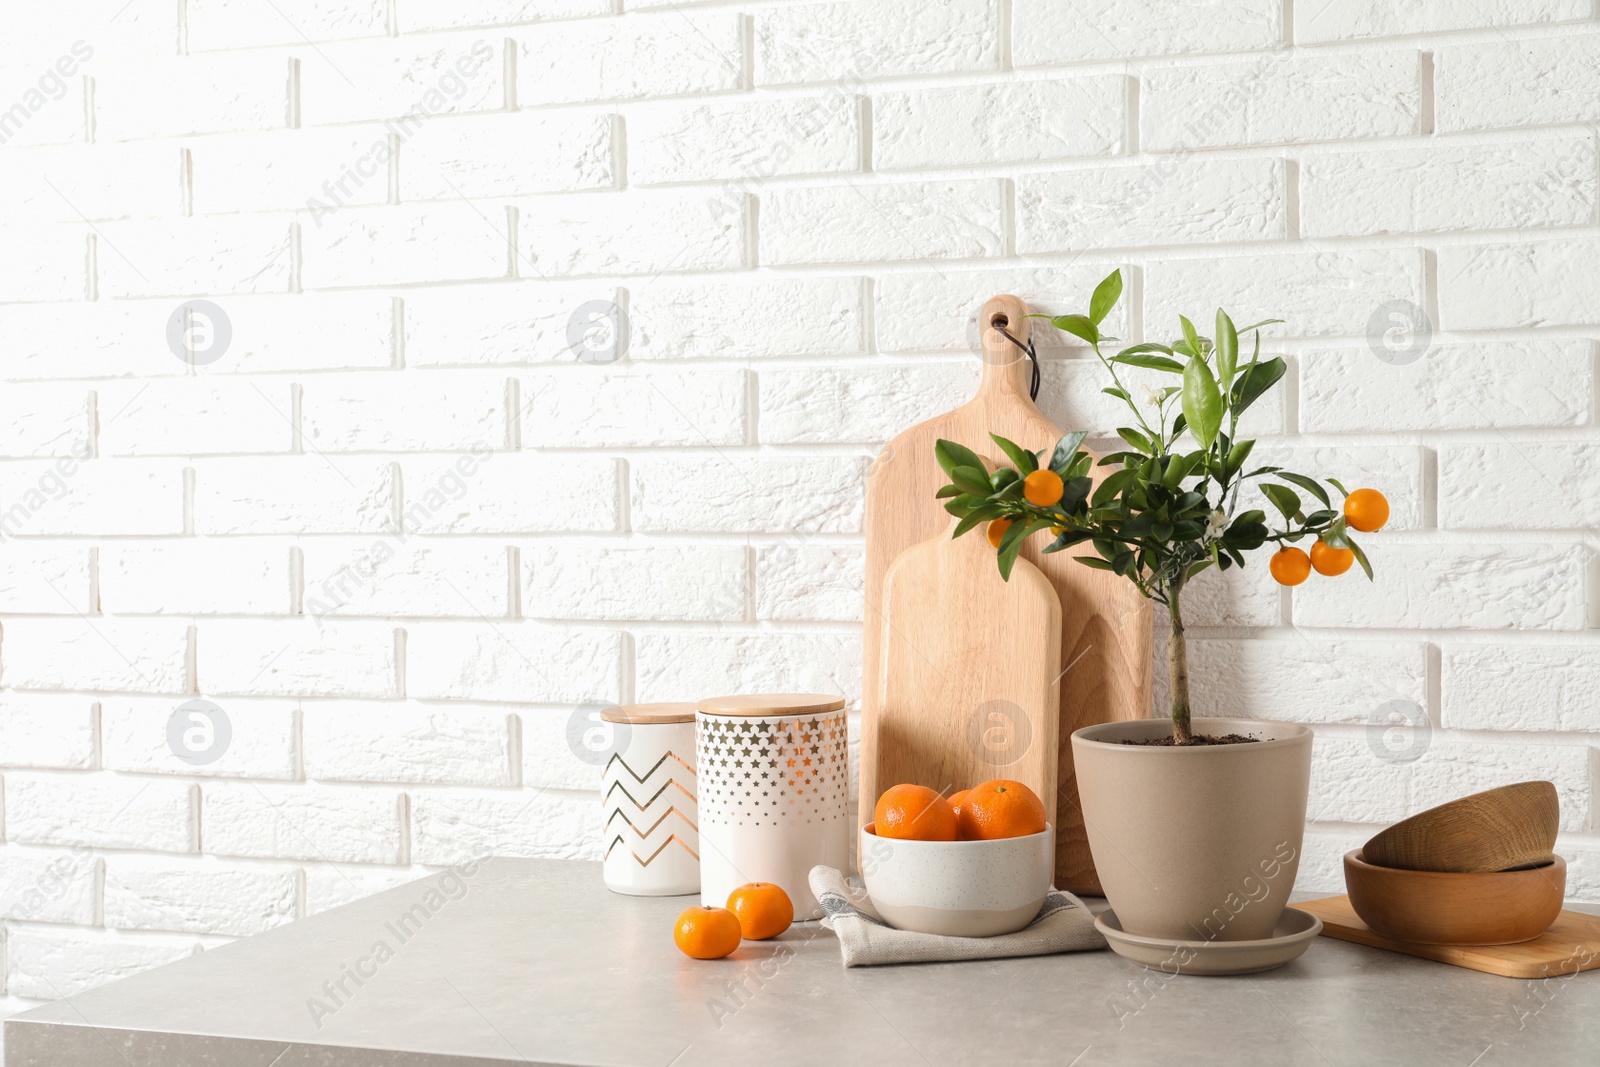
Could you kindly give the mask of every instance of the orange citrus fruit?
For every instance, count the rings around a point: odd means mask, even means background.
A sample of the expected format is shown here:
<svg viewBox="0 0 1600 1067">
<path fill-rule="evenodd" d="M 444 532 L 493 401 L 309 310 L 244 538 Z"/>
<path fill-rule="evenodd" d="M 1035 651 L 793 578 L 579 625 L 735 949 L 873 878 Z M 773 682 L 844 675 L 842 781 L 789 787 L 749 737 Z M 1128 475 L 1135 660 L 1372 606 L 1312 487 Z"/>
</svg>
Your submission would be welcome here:
<svg viewBox="0 0 1600 1067">
<path fill-rule="evenodd" d="M 986 535 L 991 547 L 998 549 L 1002 539 L 1007 531 L 1013 523 L 1013 519 L 1005 518 L 998 518 L 989 522 L 986 529 Z"/>
<path fill-rule="evenodd" d="M 1319 539 L 1312 545 L 1309 558 L 1314 569 L 1319 573 L 1326 576 L 1336 576 L 1345 573 L 1352 565 L 1355 558 L 1353 550 L 1333 546 Z"/>
<path fill-rule="evenodd" d="M 1030 503 L 1040 507 L 1049 507 L 1059 502 L 1063 496 L 1064 484 L 1060 476 L 1050 469 L 1039 469 L 1028 474 L 1024 480 L 1024 498 Z"/>
<path fill-rule="evenodd" d="M 1304 551 L 1296 547 L 1284 547 L 1272 556 L 1269 565 L 1271 575 L 1280 585 L 1295 586 L 1305 581 L 1311 570 L 1311 560 Z"/>
<path fill-rule="evenodd" d="M 969 789 L 963 803 L 958 831 L 961 839 L 990 840 L 1026 836 L 1043 832 L 1047 824 L 1047 814 L 1043 803 L 1036 793 L 1023 783 L 1011 780 L 991 780 Z"/>
<path fill-rule="evenodd" d="M 744 939 L 759 940 L 773 938 L 787 930 L 793 922 L 794 910 L 789 896 L 779 885 L 757 882 L 743 885 L 730 892 L 726 907 L 737 917 Z"/>
<path fill-rule="evenodd" d="M 740 920 L 728 909 L 706 906 L 686 908 L 677 918 L 674 929 L 674 939 L 677 947 L 687 955 L 696 959 L 715 959 L 727 956 L 738 948 L 742 937 Z"/>
<path fill-rule="evenodd" d="M 1368 488 L 1361 488 L 1352 492 L 1346 497 L 1344 505 L 1344 516 L 1349 526 L 1361 532 L 1373 532 L 1378 530 L 1387 522 L 1390 515 L 1390 509 L 1387 499 L 1379 490 Z"/>
<path fill-rule="evenodd" d="M 962 832 L 962 810 L 972 790 L 968 789 L 953 793 L 947 800 L 956 816 L 957 822 L 957 840 L 964 839 Z"/>
<path fill-rule="evenodd" d="M 891 787 L 881 795 L 874 809 L 874 831 L 879 837 L 908 840 L 947 841 L 956 840 L 956 817 L 949 803 L 933 789 L 919 785 L 902 784 Z"/>
</svg>

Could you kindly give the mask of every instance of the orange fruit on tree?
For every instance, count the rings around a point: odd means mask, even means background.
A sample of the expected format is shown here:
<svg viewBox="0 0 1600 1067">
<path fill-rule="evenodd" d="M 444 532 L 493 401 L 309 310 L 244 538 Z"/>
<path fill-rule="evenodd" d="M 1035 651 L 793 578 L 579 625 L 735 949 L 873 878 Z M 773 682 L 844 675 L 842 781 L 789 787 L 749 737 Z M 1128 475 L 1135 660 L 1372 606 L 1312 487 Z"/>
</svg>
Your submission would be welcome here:
<svg viewBox="0 0 1600 1067">
<path fill-rule="evenodd" d="M 674 939 L 677 947 L 687 955 L 696 959 L 714 959 L 726 957 L 738 948 L 743 936 L 739 919 L 728 909 L 706 906 L 686 908 L 677 918 L 674 929 Z"/>
<path fill-rule="evenodd" d="M 1296 547 L 1284 547 L 1272 556 L 1269 565 L 1270 574 L 1280 585 L 1293 586 L 1303 583 L 1310 574 L 1312 564 L 1310 559 L 1304 551 Z"/>
<path fill-rule="evenodd" d="M 762 940 L 775 937 L 787 930 L 793 922 L 794 912 L 792 902 L 785 890 L 776 884 L 756 882 L 743 885 L 730 892 L 726 908 L 736 916 L 745 939 Z"/>
<path fill-rule="evenodd" d="M 1387 522 L 1390 515 L 1390 508 L 1386 498 L 1379 490 L 1368 488 L 1360 488 L 1347 495 L 1344 505 L 1344 517 L 1349 526 L 1361 532 L 1373 532 L 1378 530 Z"/>
<path fill-rule="evenodd" d="M 1002 517 L 990 521 L 986 528 L 986 535 L 991 547 L 998 549 L 1002 539 L 1013 523 L 1012 519 Z"/>
<path fill-rule="evenodd" d="M 1043 832 L 1047 825 L 1047 813 L 1043 803 L 1036 793 L 1023 783 L 1011 780 L 991 780 L 969 789 L 962 805 L 958 832 L 962 840 L 992 840 L 1032 835 Z"/>
<path fill-rule="evenodd" d="M 1353 564 L 1355 557 L 1353 550 L 1334 546 L 1319 539 L 1312 546 L 1309 556 L 1312 567 L 1319 573 L 1329 577 L 1344 574 Z"/>
<path fill-rule="evenodd" d="M 1064 484 L 1060 476 L 1050 469 L 1039 469 L 1028 474 L 1024 480 L 1024 498 L 1030 503 L 1040 507 L 1049 507 L 1059 502 L 1063 496 Z"/>
<path fill-rule="evenodd" d="M 874 832 L 881 837 L 905 840 L 952 841 L 957 837 L 956 817 L 949 803 L 933 789 L 919 785 L 901 784 L 890 788 L 881 795 L 874 809 Z"/>
</svg>

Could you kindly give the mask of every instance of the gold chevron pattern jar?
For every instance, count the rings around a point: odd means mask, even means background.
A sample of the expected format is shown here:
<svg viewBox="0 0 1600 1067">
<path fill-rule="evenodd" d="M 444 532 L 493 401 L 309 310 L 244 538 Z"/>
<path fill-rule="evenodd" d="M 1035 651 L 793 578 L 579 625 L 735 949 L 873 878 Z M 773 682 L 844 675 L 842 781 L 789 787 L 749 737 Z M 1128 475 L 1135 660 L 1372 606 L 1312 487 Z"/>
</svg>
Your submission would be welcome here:
<svg viewBox="0 0 1600 1067">
<path fill-rule="evenodd" d="M 693 894 L 701 889 L 694 703 L 656 703 L 612 706 L 599 713 L 602 721 L 611 725 L 612 750 L 602 772 L 603 842 L 603 879 L 609 889 L 622 894 L 648 896 Z"/>
<path fill-rule="evenodd" d="M 847 813 L 848 775 L 848 740 L 844 698 L 825 694 L 763 694 L 712 698 L 699 702 L 697 718 L 697 763 L 700 784 L 702 904 L 724 907 L 728 894 L 743 883 L 774 882 L 790 895 L 796 919 L 821 918 L 821 909 L 809 887 L 809 872 L 817 864 L 847 870 L 850 838 Z"/>
</svg>

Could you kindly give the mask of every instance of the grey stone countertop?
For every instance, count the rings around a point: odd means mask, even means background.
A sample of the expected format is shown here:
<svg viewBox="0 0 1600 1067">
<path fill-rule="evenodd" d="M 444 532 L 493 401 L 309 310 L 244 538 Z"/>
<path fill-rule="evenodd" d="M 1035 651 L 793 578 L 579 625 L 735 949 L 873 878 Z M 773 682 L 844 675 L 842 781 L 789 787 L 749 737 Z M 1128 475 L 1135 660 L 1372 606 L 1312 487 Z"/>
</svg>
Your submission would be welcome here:
<svg viewBox="0 0 1600 1067">
<path fill-rule="evenodd" d="M 628 898 L 604 890 L 597 862 L 499 859 L 484 862 L 459 882 L 438 875 L 13 1017 L 5 1023 L 6 1067 L 450 1067 L 513 1063 L 639 1067 L 838 1065 L 970 1067 L 973 1063 L 1050 1064 L 1406 1065 L 1451 1067 L 1600 1063 L 1600 972 L 1536 981 L 1507 979 L 1319 937 L 1301 959 L 1273 972 L 1232 978 L 1170 977 L 1138 967 L 1106 951 L 1006 960 L 844 970 L 834 936 L 814 923 L 798 924 L 777 941 L 745 944 L 725 961 L 697 962 L 680 955 L 671 938 L 672 918 L 695 898 Z"/>
</svg>

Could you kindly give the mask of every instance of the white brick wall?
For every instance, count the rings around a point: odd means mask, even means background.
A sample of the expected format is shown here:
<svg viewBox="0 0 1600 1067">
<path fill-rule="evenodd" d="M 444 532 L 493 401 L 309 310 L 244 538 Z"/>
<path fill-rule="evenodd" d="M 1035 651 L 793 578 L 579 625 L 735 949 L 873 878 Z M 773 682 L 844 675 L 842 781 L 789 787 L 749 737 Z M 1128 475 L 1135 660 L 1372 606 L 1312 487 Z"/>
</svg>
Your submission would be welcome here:
<svg viewBox="0 0 1600 1067">
<path fill-rule="evenodd" d="M 0 1015 L 280 924 L 476 854 L 595 856 L 594 767 L 574 757 L 569 727 L 595 702 L 694 698 L 712 690 L 826 688 L 859 700 L 862 486 L 870 456 L 902 427 L 963 401 L 978 376 L 972 317 L 987 296 L 1013 291 L 1044 312 L 1080 311 L 1097 279 L 1121 266 L 1129 295 L 1105 328 L 1130 340 L 1172 338 L 1178 313 L 1288 319 L 1267 340 L 1290 364 L 1284 387 L 1250 414 L 1260 453 L 1379 486 L 1394 503 L 1391 529 L 1366 541 L 1379 577 L 1278 588 L 1262 566 L 1199 578 L 1187 597 L 1197 700 L 1206 708 L 1315 723 L 1319 737 L 1304 887 L 1337 889 L 1337 856 L 1384 822 L 1462 792 L 1541 775 L 1559 783 L 1574 896 L 1600 900 L 1595 529 L 1600 523 L 1595 337 L 1600 336 L 1599 25 L 1590 0 L 1185 0 L 734 0 L 684 8 L 664 0 L 319 0 L 272 10 L 253 0 L 11 4 L 0 53 Z M 1102 437 L 1120 421 L 1084 348 L 1039 323 L 1047 413 Z M 194 698 L 222 708 L 229 740 L 220 752 L 173 749 L 173 713 Z"/>
</svg>

